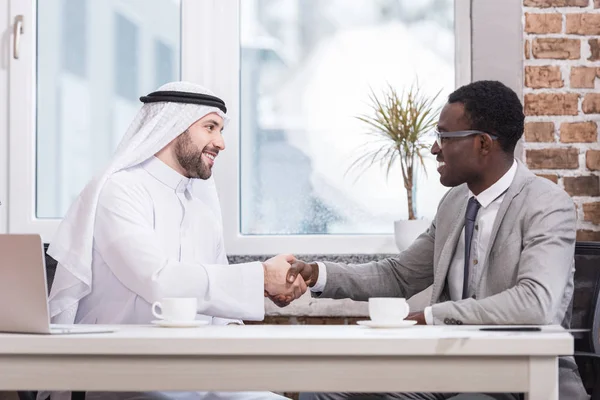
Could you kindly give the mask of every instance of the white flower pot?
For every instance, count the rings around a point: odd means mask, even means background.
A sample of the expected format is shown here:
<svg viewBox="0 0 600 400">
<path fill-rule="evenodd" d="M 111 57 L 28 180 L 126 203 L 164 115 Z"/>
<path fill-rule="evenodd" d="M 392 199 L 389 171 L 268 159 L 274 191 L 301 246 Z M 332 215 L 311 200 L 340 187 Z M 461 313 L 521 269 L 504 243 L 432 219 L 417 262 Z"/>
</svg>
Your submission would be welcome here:
<svg viewBox="0 0 600 400">
<path fill-rule="evenodd" d="M 394 221 L 394 232 L 396 245 L 399 251 L 402 251 L 409 247 L 415 239 L 429 228 L 431 221 L 427 219 L 418 219 L 414 220 L 400 220 Z"/>
</svg>

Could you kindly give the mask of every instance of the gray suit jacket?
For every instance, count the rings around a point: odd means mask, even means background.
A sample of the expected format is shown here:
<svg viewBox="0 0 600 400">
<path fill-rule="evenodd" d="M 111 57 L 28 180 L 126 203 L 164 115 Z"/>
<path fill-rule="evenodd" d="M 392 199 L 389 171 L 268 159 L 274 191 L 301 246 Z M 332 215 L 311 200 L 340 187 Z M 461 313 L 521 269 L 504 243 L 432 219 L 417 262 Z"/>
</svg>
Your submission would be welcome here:
<svg viewBox="0 0 600 400">
<path fill-rule="evenodd" d="M 439 203 L 437 214 L 428 230 L 419 236 L 411 246 L 396 257 L 359 265 L 348 265 L 326 262 L 327 280 L 320 297 L 366 300 L 370 297 L 410 297 L 432 285 L 431 305 L 435 324 L 561 324 L 566 327 L 570 326 L 571 302 L 573 293 L 574 251 L 576 236 L 576 213 L 573 201 L 562 189 L 548 180 L 536 176 L 519 162 L 516 175 L 504 198 L 495 220 L 480 280 L 474 289 L 474 297 L 457 301 L 449 301 L 447 274 L 464 224 L 468 192 L 466 184 L 450 189 Z M 561 399 L 579 399 L 587 398 L 572 358 L 561 359 Z"/>
</svg>

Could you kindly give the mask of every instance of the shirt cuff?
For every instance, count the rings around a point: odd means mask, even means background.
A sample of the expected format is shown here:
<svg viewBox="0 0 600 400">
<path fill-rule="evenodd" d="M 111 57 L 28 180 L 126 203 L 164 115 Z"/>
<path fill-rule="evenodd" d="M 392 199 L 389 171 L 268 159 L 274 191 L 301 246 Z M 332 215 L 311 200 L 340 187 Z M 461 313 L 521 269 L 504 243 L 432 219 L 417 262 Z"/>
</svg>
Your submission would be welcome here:
<svg viewBox="0 0 600 400">
<path fill-rule="evenodd" d="M 317 281 L 314 286 L 310 288 L 311 292 L 323 292 L 324 289 L 326 284 L 327 278 L 327 270 L 325 265 L 321 262 L 317 262 L 319 273 Z"/>
<path fill-rule="evenodd" d="M 427 325 L 432 325 L 434 324 L 434 320 L 432 312 L 432 307 L 430 306 L 426 307 L 425 306 L 424 313 L 425 320 Z"/>
</svg>

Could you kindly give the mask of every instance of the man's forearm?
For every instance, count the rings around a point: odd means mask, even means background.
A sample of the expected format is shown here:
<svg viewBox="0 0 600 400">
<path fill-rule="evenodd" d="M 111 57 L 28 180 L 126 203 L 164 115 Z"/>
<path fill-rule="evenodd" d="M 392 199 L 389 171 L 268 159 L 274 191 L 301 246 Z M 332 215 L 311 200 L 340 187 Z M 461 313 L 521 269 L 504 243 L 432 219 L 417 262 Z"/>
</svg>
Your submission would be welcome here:
<svg viewBox="0 0 600 400">
<path fill-rule="evenodd" d="M 389 264 L 389 259 L 376 262 L 372 262 L 365 264 L 346 264 L 327 262 L 324 263 L 327 269 L 327 283 L 320 297 L 333 298 L 338 299 L 349 298 L 359 301 L 366 301 L 370 297 L 406 297 L 398 278 L 393 272 Z"/>
<path fill-rule="evenodd" d="M 432 305 L 432 312 L 435 324 L 448 324 L 448 320 L 457 324 L 478 325 L 501 324 L 499 325 L 526 324 L 543 325 L 551 322 L 553 311 L 549 301 L 541 300 L 540 295 L 533 286 L 520 284 L 497 294 L 486 298 L 477 300 L 471 298 L 458 301 L 449 301 Z M 536 288 L 542 292 L 543 288 Z M 548 302 L 548 306 L 543 305 Z"/>
</svg>

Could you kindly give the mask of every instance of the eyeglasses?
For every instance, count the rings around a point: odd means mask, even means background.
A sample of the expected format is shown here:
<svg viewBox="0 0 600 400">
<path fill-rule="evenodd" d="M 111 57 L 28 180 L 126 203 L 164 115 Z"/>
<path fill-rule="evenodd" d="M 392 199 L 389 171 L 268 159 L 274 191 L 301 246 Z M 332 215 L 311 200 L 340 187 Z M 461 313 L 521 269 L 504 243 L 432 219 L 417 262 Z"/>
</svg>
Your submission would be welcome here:
<svg viewBox="0 0 600 400">
<path fill-rule="evenodd" d="M 464 137 L 481 134 L 487 135 L 493 140 L 497 140 L 497 136 L 489 134 L 485 132 L 477 130 L 469 130 L 449 132 L 439 132 L 436 128 L 433 132 L 436 138 L 436 142 L 439 148 L 442 149 L 442 139 L 445 138 Z"/>
</svg>

